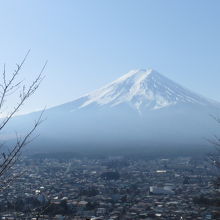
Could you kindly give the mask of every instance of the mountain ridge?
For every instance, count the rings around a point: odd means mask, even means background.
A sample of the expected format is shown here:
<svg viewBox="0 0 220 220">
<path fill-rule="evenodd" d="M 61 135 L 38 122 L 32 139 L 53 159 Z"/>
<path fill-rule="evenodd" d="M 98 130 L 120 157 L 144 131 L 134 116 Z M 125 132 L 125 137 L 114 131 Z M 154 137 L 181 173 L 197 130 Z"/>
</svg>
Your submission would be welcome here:
<svg viewBox="0 0 220 220">
<path fill-rule="evenodd" d="M 152 69 L 137 69 L 130 71 L 126 74 L 113 81 L 102 87 L 84 95 L 76 99 L 71 102 L 65 103 L 63 105 L 76 102 L 80 102 L 79 109 L 84 108 L 92 104 L 97 104 L 101 106 L 108 105 L 109 107 L 113 107 L 123 103 L 129 103 L 140 113 L 145 109 L 154 110 L 173 105 L 180 103 L 187 103 L 205 105 L 213 105 L 220 106 L 218 102 L 204 97 L 187 89 L 175 82 L 162 75 L 156 71 Z"/>
<path fill-rule="evenodd" d="M 199 146 L 209 145 L 204 139 L 209 137 L 219 131 L 219 125 L 210 116 L 210 114 L 218 116 L 220 113 L 219 103 L 205 98 L 191 91 L 186 89 L 155 71 L 151 69 L 147 70 L 142 69 L 131 71 L 123 76 L 97 90 L 96 90 L 70 102 L 45 110 L 44 114 L 47 119 L 40 127 L 42 135 L 37 142 L 42 146 L 46 145 L 44 151 L 47 147 L 53 150 L 56 145 L 58 149 L 68 146 L 73 150 L 80 147 L 90 148 L 99 146 L 101 148 L 117 149 L 123 147 L 129 147 L 134 148 L 138 146 L 153 150 L 164 149 L 169 146 L 173 149 L 181 148 L 185 146 L 189 146 L 189 150 Z M 13 119 L 12 128 L 24 126 L 36 119 L 38 113 L 33 113 L 25 116 L 20 116 Z"/>
</svg>

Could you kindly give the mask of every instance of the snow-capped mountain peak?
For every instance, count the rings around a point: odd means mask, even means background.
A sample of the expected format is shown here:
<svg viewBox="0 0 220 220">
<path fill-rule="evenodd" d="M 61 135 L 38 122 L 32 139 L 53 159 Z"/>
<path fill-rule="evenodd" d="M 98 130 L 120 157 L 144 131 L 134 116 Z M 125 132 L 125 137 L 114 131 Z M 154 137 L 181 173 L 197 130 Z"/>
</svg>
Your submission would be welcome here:
<svg viewBox="0 0 220 220">
<path fill-rule="evenodd" d="M 85 100 L 80 106 L 79 108 L 83 108 L 87 106 L 92 104 L 105 105 L 111 106 L 111 107 L 126 103 L 134 107 L 140 112 L 145 109 L 153 110 L 177 104 L 178 103 L 191 103 L 203 105 L 210 104 L 210 101 L 186 89 L 174 82 L 170 80 L 166 77 L 160 74 L 156 71 L 152 69 L 138 69 L 136 70 L 132 70 L 126 74 L 109 84 L 99 89 L 84 96 Z"/>
<path fill-rule="evenodd" d="M 133 70 L 107 85 L 95 91 L 85 95 L 73 101 L 46 110 L 44 114 L 48 118 L 42 126 L 43 128 L 42 133 L 46 139 L 43 138 L 41 144 L 36 146 L 45 146 L 48 142 L 54 151 L 54 146 L 61 147 L 70 146 L 76 149 L 89 149 L 94 147 L 94 150 L 101 149 L 105 151 L 108 147 L 112 149 L 129 149 L 134 147 L 135 151 L 140 147 L 141 152 L 145 147 L 156 152 L 161 152 L 157 149 L 168 149 L 163 152 L 169 152 L 182 146 L 181 152 L 187 145 L 191 147 L 199 146 L 199 152 L 206 136 L 216 132 L 219 126 L 216 121 L 211 119 L 209 115 L 220 115 L 220 105 L 196 94 L 186 89 L 154 70 L 150 69 L 146 70 L 142 69 L 139 70 Z M 28 128 L 27 121 L 31 122 L 36 118 L 36 114 L 41 114 L 41 112 L 37 112 L 32 114 L 13 118 L 14 122 L 10 125 L 12 130 L 16 127 L 20 128 L 22 124 L 23 127 Z M 22 133 L 25 133 L 22 129 Z"/>
</svg>

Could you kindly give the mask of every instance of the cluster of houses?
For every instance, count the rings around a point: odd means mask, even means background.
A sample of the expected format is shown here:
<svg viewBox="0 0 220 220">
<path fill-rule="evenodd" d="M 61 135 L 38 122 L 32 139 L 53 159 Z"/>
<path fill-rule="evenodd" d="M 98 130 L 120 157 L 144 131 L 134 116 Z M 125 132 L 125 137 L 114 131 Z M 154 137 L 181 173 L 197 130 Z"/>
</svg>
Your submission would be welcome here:
<svg viewBox="0 0 220 220">
<path fill-rule="evenodd" d="M 121 220 L 125 219 L 129 220 L 140 219 L 216 219 L 220 214 L 220 207 L 194 203 L 194 198 L 203 195 L 207 197 L 213 196 L 214 189 L 213 182 L 219 171 L 209 163 L 201 158 L 179 157 L 175 158 L 145 159 L 135 159 L 120 157 L 106 157 L 97 159 L 86 158 L 68 159 L 36 159 L 26 158 L 14 168 L 14 172 L 18 172 L 25 168 L 26 172 L 20 177 L 6 190 L 0 196 L 0 201 L 1 219 L 28 219 L 33 220 L 48 219 L 55 219 L 102 220 Z"/>
</svg>

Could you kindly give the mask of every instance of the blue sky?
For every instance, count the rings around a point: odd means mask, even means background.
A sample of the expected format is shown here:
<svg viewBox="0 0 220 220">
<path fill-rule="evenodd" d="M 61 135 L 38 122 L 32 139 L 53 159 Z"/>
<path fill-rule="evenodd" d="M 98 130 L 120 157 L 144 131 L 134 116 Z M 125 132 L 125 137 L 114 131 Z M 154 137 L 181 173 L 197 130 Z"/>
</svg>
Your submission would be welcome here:
<svg viewBox="0 0 220 220">
<path fill-rule="evenodd" d="M 42 108 L 46 105 L 49 107 L 70 101 L 86 93 L 114 80 L 132 69 L 145 68 L 151 68 L 155 69 L 164 75 L 190 89 L 208 97 L 220 101 L 220 39 L 220 0 L 214 0 L 132 0 L 9 0 L 0 2 L 0 25 L 1 29 L 0 40 L 0 65 L 6 62 L 9 70 L 13 70 L 13 65 L 21 59 L 30 47 L 31 53 L 24 69 L 25 78 L 31 80 L 39 71 L 45 60 L 49 61 L 45 73 L 46 77 L 39 90 L 24 107 L 24 111 L 31 111 Z"/>
</svg>

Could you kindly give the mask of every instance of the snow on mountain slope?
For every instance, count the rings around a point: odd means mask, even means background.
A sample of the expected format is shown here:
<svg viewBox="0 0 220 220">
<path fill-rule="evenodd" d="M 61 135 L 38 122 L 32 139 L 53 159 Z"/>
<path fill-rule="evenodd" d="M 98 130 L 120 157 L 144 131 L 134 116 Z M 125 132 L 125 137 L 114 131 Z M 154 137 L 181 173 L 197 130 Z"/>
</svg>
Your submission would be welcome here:
<svg viewBox="0 0 220 220">
<path fill-rule="evenodd" d="M 203 138 L 214 134 L 219 133 L 219 124 L 210 118 L 210 114 L 217 116 L 220 115 L 220 109 L 219 104 L 194 93 L 184 88 L 153 70 L 133 70 L 109 84 L 95 91 L 81 97 L 73 101 L 46 110 L 43 115 L 48 119 L 40 126 L 42 139 L 39 139 L 39 145 L 46 149 L 55 147 L 59 148 L 69 146 L 70 148 L 79 147 L 92 148 L 100 147 L 117 149 L 123 146 L 134 148 L 138 146 L 143 146 L 147 149 L 155 147 L 156 152 L 159 147 L 165 149 L 167 147 L 182 148 L 179 146 L 190 147 L 207 145 Z M 14 118 L 9 130 L 14 130 L 14 128 L 19 128 L 21 133 L 26 133 L 27 125 L 32 123 L 38 116 L 39 112 Z"/>
<path fill-rule="evenodd" d="M 112 107 L 120 104 L 127 103 L 131 104 L 135 108 L 140 112 L 145 109 L 154 110 L 159 109 L 177 104 L 184 103 L 189 103 L 194 104 L 205 105 L 214 104 L 214 102 L 209 100 L 186 89 L 174 82 L 165 77 L 154 70 L 150 69 L 147 70 L 143 69 L 138 70 L 133 70 L 118 79 L 107 85 L 103 87 L 80 98 L 83 99 L 83 103 L 80 104 L 79 108 L 83 108 L 92 104 L 107 105 Z"/>
</svg>

